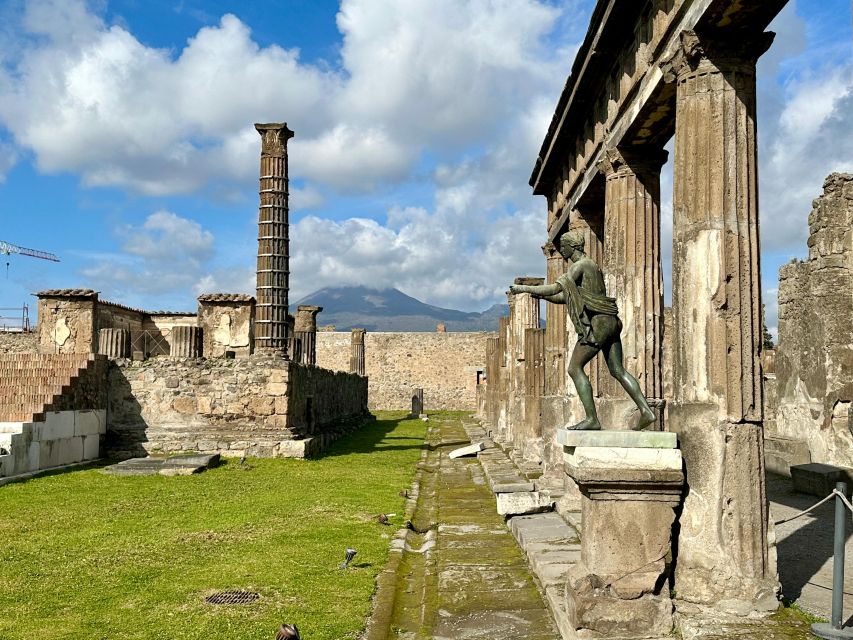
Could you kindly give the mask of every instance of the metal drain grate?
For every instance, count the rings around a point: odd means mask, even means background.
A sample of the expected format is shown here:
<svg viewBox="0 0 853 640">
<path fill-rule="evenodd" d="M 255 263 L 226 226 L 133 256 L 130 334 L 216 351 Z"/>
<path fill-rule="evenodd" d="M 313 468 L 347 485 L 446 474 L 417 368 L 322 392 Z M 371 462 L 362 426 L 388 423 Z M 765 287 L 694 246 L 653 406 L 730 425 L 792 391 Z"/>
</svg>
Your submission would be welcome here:
<svg viewBox="0 0 853 640">
<path fill-rule="evenodd" d="M 206 603 L 221 605 L 229 605 L 248 604 L 257 601 L 260 597 L 259 593 L 240 590 L 235 591 L 225 591 L 213 594 L 205 598 Z"/>
</svg>

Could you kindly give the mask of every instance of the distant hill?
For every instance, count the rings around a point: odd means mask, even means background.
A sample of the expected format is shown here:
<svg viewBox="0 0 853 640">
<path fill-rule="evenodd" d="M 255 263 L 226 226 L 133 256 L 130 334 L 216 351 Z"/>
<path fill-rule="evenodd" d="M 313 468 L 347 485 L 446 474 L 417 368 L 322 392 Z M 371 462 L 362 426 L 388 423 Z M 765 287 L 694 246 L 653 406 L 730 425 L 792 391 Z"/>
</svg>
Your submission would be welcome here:
<svg viewBox="0 0 853 640">
<path fill-rule="evenodd" d="M 345 331 L 357 326 L 372 331 L 435 331 L 437 324 L 444 323 L 448 331 L 494 331 L 498 329 L 498 318 L 508 314 L 508 305 L 496 304 L 482 312 L 466 312 L 438 307 L 424 303 L 393 288 L 379 290 L 365 287 L 328 287 L 315 292 L 291 305 L 291 312 L 300 304 L 323 306 L 324 310 L 318 317 L 318 326 L 334 325 L 337 330 Z"/>
</svg>

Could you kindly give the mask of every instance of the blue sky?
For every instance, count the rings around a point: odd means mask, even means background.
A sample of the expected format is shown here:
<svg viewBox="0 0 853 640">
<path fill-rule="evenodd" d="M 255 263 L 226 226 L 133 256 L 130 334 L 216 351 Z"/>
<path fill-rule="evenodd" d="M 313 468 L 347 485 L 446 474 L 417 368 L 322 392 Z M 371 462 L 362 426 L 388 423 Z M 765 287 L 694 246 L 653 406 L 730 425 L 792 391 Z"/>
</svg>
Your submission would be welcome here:
<svg viewBox="0 0 853 640">
<path fill-rule="evenodd" d="M 150 309 L 193 309 L 200 291 L 253 291 L 259 139 L 252 122 L 286 120 L 297 135 L 291 142 L 292 301 L 324 286 L 351 284 L 394 286 L 426 302 L 468 310 L 483 309 L 500 300 L 513 276 L 542 274 L 545 200 L 531 196 L 526 180 L 591 12 L 592 1 L 496 0 L 346 0 L 342 2 L 282 0 L 260 3 L 141 0 L 82 2 L 71 0 L 4 0 L 0 8 L 0 240 L 59 254 L 61 265 L 19 256 L 4 257 L 0 279 L 0 307 L 31 301 L 30 292 L 45 288 L 83 286 L 99 289 L 105 298 Z M 847 0 L 792 0 L 772 26 L 777 40 L 759 64 L 759 115 L 763 282 L 770 326 L 776 325 L 775 292 L 779 265 L 806 252 L 807 214 L 830 170 L 853 171 L 853 64 L 850 5 Z M 663 176 L 664 246 L 670 244 L 671 168 Z"/>
</svg>

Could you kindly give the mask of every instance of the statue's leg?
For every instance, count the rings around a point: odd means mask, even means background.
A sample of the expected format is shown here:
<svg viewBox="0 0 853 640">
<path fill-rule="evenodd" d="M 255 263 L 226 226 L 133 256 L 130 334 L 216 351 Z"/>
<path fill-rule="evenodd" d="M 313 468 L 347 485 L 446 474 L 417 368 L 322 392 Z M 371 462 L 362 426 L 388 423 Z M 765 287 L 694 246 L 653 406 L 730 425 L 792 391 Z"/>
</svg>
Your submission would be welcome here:
<svg viewBox="0 0 853 640">
<path fill-rule="evenodd" d="M 621 337 L 617 337 L 605 345 L 603 349 L 608 368 L 612 376 L 618 380 L 640 411 L 640 418 L 634 430 L 640 430 L 653 423 L 657 418 L 649 406 L 635 377 L 624 369 Z"/>
<path fill-rule="evenodd" d="M 585 410 L 585 419 L 579 423 L 567 428 L 574 430 L 600 430 L 601 426 L 598 420 L 596 409 L 592 393 L 592 389 L 589 379 L 584 370 L 585 366 L 601 349 L 577 342 L 575 346 L 569 364 L 569 373 Z"/>
</svg>

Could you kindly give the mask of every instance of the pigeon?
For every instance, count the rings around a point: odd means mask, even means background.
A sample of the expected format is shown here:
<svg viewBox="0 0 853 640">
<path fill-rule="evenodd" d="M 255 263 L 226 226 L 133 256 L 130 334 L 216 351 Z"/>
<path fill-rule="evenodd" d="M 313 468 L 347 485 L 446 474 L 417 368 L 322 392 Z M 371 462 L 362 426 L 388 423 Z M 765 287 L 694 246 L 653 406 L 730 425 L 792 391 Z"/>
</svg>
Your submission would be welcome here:
<svg viewBox="0 0 853 640">
<path fill-rule="evenodd" d="M 281 624 L 275 636 L 275 640 L 300 640 L 300 636 L 299 631 L 296 625 L 286 624 Z"/>
</svg>

